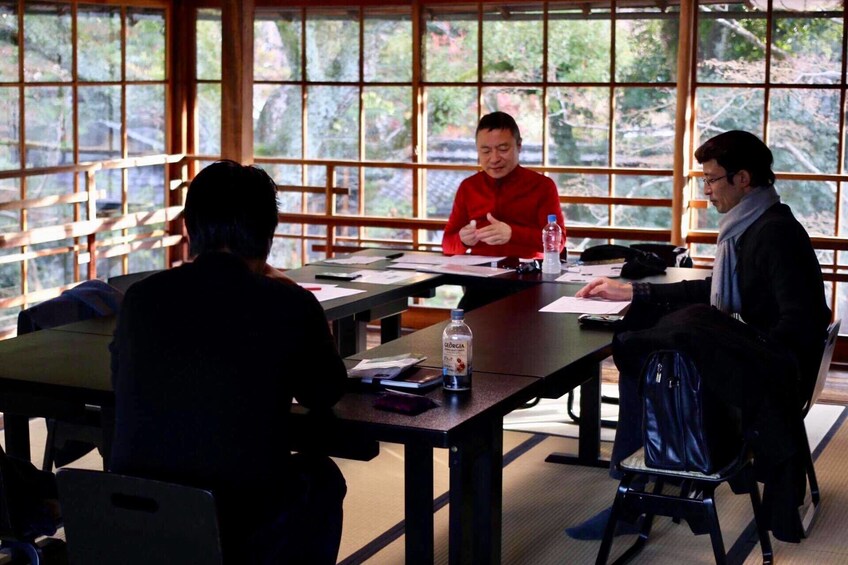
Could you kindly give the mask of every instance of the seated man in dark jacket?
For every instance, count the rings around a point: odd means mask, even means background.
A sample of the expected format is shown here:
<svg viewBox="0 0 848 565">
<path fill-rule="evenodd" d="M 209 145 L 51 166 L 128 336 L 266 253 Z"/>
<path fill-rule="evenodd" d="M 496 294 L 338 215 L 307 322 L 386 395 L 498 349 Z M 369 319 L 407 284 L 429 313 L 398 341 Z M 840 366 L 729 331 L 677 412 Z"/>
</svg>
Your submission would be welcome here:
<svg viewBox="0 0 848 565">
<path fill-rule="evenodd" d="M 194 261 L 139 281 L 128 290 L 121 309 L 112 346 L 113 378 L 116 400 L 115 437 L 109 470 L 212 489 L 218 502 L 225 553 L 238 562 L 335 563 L 340 542 L 345 481 L 336 465 L 327 457 L 290 453 L 289 414 L 293 397 L 312 410 L 330 407 L 341 397 L 347 373 L 332 340 L 324 312 L 315 297 L 266 264 L 278 218 L 275 183 L 263 170 L 229 161 L 213 163 L 198 174 L 189 187 L 184 215 Z"/>
<path fill-rule="evenodd" d="M 769 511 L 774 536 L 785 541 L 799 541 L 800 527 L 796 508 L 803 500 L 804 479 L 795 441 L 801 406 L 815 382 L 831 312 L 826 305 L 821 269 L 807 233 L 775 192 L 772 153 L 758 137 L 743 131 L 728 131 L 707 141 L 694 153 L 704 172 L 704 192 L 721 215 L 713 275 L 705 281 L 686 281 L 673 284 L 623 283 L 608 279 L 596 279 L 577 292 L 577 296 L 633 301 L 627 319 L 639 312 L 679 310 L 657 324 L 656 334 L 669 338 L 668 348 L 683 343 L 693 344 L 691 354 L 707 386 L 721 398 L 740 410 L 744 431 L 751 444 L 765 484 L 764 501 Z M 612 456 L 612 467 L 641 447 L 641 399 L 637 393 L 639 356 L 647 356 L 648 350 L 625 356 L 627 333 L 617 335 L 613 350 L 617 366 L 621 369 L 619 421 Z M 589 537 L 603 527 L 603 515 L 597 524 L 567 531 L 574 537 Z M 729 317 L 743 320 L 748 334 L 737 332 L 740 339 L 727 339 L 734 326 Z M 710 339 L 701 328 L 724 327 L 728 330 Z M 701 304 L 681 312 L 681 306 Z M 651 321 L 640 320 L 636 325 L 650 325 Z"/>
</svg>

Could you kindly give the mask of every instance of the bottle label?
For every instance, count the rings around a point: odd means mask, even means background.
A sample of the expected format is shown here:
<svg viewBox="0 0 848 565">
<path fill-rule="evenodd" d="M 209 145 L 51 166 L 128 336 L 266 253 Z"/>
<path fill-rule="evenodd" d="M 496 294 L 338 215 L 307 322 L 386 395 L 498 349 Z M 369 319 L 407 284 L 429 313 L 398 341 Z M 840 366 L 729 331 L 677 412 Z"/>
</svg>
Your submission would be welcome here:
<svg viewBox="0 0 848 565">
<path fill-rule="evenodd" d="M 467 350 L 467 343 L 460 341 L 455 341 L 445 340 L 443 344 L 443 366 L 446 374 L 461 375 L 465 375 L 468 373 Z"/>
<path fill-rule="evenodd" d="M 471 384 L 471 369 L 468 357 L 468 342 L 463 341 L 443 340 L 443 385 L 445 389 L 454 390 L 466 390 L 470 388 Z"/>
</svg>

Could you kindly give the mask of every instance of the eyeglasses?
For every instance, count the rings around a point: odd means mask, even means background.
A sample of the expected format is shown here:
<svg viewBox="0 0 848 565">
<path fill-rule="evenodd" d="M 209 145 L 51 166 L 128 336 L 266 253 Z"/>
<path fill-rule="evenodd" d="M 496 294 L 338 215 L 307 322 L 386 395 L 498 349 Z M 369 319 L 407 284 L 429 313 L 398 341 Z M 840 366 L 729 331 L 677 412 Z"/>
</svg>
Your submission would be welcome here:
<svg viewBox="0 0 848 565">
<path fill-rule="evenodd" d="M 728 175 L 723 175 L 723 176 L 712 178 L 708 178 L 704 177 L 702 180 L 705 187 L 710 187 L 716 182 L 723 179 L 727 178 Z"/>
</svg>

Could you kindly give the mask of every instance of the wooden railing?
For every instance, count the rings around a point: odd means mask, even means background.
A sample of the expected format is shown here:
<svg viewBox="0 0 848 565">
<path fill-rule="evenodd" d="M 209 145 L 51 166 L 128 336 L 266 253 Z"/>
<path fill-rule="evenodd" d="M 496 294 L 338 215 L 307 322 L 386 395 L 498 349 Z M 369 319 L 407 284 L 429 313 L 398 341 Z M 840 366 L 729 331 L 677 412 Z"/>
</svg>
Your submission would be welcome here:
<svg viewBox="0 0 848 565">
<path fill-rule="evenodd" d="M 30 177 L 68 173 L 83 174 L 85 179 L 74 193 L 0 202 L 0 211 L 21 211 L 23 229 L 0 234 L 0 250 L 17 250 L 0 256 L 0 265 L 22 262 L 21 292 L 0 297 L 0 309 L 21 307 L 53 297 L 82 280 L 104 276 L 96 271 L 97 259 L 126 256 L 141 249 L 179 250 L 174 254 L 168 254 L 167 265 L 182 258 L 184 239 L 180 217 L 189 175 L 196 161 L 212 161 L 214 156 L 178 154 L 138 157 L 72 165 L 0 172 L 0 179 L 25 179 Z M 303 234 L 277 234 L 279 238 L 319 241 L 311 247 L 331 256 L 336 251 L 372 246 L 400 246 L 412 249 L 438 250 L 440 245 L 419 236 L 419 232 L 443 230 L 446 218 L 426 218 L 421 171 L 446 170 L 471 173 L 479 169 L 474 165 L 275 159 L 256 159 L 259 166 L 275 164 L 325 168 L 326 183 L 322 186 L 280 185 L 279 191 L 306 194 L 325 194 L 323 212 L 283 211 L 279 214 L 280 223 L 304 226 Z M 350 194 L 349 188 L 335 184 L 336 171 L 340 169 L 400 168 L 413 170 L 412 211 L 410 218 L 336 213 L 336 198 Z M 129 211 L 125 187 L 120 211 L 107 217 L 97 217 L 97 176 L 101 171 L 123 170 L 148 166 L 164 166 L 166 206 L 142 211 Z M 673 228 L 567 225 L 568 239 L 670 242 Z M 27 260 L 68 253 L 74 254 L 76 269 L 73 281 L 53 288 L 30 289 L 26 277 Z M 673 207 L 673 198 L 632 198 L 616 196 L 560 195 L 562 205 L 636 206 L 669 208 Z M 629 169 L 532 166 L 536 170 L 550 174 L 672 176 L 671 169 Z M 26 228 L 27 211 L 61 204 L 75 206 L 74 221 L 50 226 Z M 365 235 L 361 229 L 353 234 L 336 233 L 342 228 L 385 228 L 409 231 L 412 235 L 409 239 L 383 238 Z M 848 238 L 820 236 L 812 238 L 816 250 L 848 251 Z M 715 230 L 684 230 L 684 244 L 715 244 Z M 848 267 L 838 267 L 834 254 L 834 263 L 823 265 L 824 279 L 836 282 L 848 282 Z M 706 200 L 692 199 L 686 202 L 687 209 L 705 209 L 709 204 Z M 305 225 L 327 226 L 326 235 L 306 234 Z M 0 337 L 13 333 L 12 329 L 0 327 Z M 701 257 L 701 264 L 709 264 L 711 257 Z M 797 175 L 788 174 L 779 176 L 794 180 Z M 151 228 L 135 233 L 128 231 L 146 227 Z M 691 178 L 699 177 L 701 173 L 691 172 Z M 88 266 L 80 272 L 79 265 Z"/>
</svg>

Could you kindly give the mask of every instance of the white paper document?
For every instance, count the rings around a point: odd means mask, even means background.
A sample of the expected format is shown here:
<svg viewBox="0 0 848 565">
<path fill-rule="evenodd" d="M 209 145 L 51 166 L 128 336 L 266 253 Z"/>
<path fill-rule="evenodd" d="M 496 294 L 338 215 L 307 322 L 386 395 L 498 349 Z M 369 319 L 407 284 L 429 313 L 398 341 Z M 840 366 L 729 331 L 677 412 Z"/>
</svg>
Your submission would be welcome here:
<svg viewBox="0 0 848 565">
<path fill-rule="evenodd" d="M 392 262 L 403 263 L 434 265 L 479 265 L 491 263 L 497 263 L 507 257 L 495 257 L 471 255 L 456 255 L 452 256 L 434 255 L 418 255 L 407 253 Z"/>
<path fill-rule="evenodd" d="M 581 298 L 573 297 L 561 297 L 538 311 L 543 312 L 568 313 L 610 314 L 620 314 L 630 303 L 630 301 L 614 301 L 598 299 Z"/>
<path fill-rule="evenodd" d="M 361 275 L 356 279 L 356 283 L 382 284 L 386 285 L 399 284 L 418 275 L 414 272 L 385 270 L 360 270 L 352 274 Z"/>
<path fill-rule="evenodd" d="M 422 264 L 418 263 L 398 262 L 394 262 L 389 265 L 389 269 L 417 270 L 422 269 Z M 436 265 L 424 265 L 424 267 L 433 267 Z"/>
<path fill-rule="evenodd" d="M 368 264 L 380 261 L 385 259 L 385 257 L 375 256 L 349 256 L 351 257 L 327 259 L 322 262 L 327 263 L 345 265 L 353 265 Z"/>
<path fill-rule="evenodd" d="M 359 362 L 356 366 L 348 370 L 348 376 L 351 378 L 360 378 L 365 382 L 371 382 L 372 379 L 389 379 L 397 377 L 406 370 L 421 361 L 425 360 L 426 356 L 413 353 L 407 353 L 398 355 L 364 360 Z"/>
<path fill-rule="evenodd" d="M 556 279 L 557 282 L 578 283 L 586 283 L 596 278 L 602 277 L 615 278 L 619 277 L 624 263 L 608 263 L 610 264 L 568 266 L 566 272 Z"/>
<path fill-rule="evenodd" d="M 311 283 L 299 283 L 300 286 L 312 292 L 318 300 L 320 302 L 352 295 L 365 292 L 364 290 L 346 288 L 331 284 Z"/>
<path fill-rule="evenodd" d="M 453 264 L 443 264 L 441 265 L 419 265 L 417 270 L 421 271 L 448 274 L 452 274 L 482 277 L 490 277 L 512 272 L 512 270 L 492 267 L 471 265 Z"/>
</svg>

